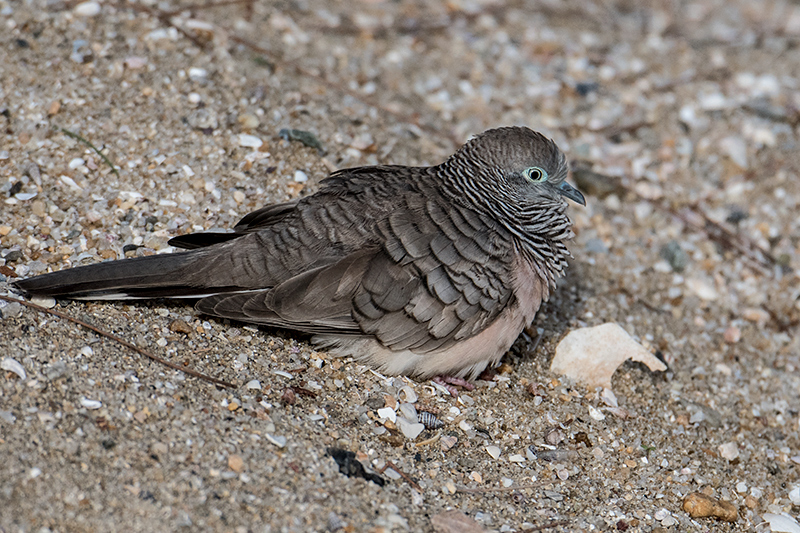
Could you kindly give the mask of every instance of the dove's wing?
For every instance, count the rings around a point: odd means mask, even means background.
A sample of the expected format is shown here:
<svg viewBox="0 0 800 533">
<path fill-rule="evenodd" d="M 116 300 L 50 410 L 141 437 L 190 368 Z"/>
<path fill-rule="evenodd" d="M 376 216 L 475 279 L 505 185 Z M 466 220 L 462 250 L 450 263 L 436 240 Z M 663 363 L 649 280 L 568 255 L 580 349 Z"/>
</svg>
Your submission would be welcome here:
<svg viewBox="0 0 800 533">
<path fill-rule="evenodd" d="M 322 265 L 293 277 L 268 290 L 207 297 L 196 304 L 200 311 L 216 316 L 319 334 L 372 336 L 389 349 L 397 351 L 408 349 L 418 353 L 426 353 L 443 349 L 479 333 L 497 318 L 512 298 L 510 264 L 511 248 L 495 237 L 487 222 L 466 210 L 445 206 L 417 195 L 407 195 L 399 199 L 399 208 L 379 225 L 385 241 L 382 245 L 355 252 L 330 264 Z"/>
</svg>

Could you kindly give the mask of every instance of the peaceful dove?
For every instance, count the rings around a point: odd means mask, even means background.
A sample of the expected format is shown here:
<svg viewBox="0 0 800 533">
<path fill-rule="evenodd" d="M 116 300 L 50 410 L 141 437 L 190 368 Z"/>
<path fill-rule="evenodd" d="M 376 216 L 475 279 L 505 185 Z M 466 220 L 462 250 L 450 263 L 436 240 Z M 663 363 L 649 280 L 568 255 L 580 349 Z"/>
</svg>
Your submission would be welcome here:
<svg viewBox="0 0 800 533">
<path fill-rule="evenodd" d="M 569 172 L 565 157 L 553 141 L 525 127 L 506 127 L 486 131 L 470 140 L 444 162 L 432 167 L 376 166 L 339 170 L 324 180 L 318 193 L 297 200 L 268 206 L 246 215 L 230 233 L 194 233 L 174 238 L 168 243 L 187 251 L 80 266 L 14 282 L 24 294 L 83 300 L 157 298 L 194 298 L 197 310 L 212 316 L 310 333 L 312 342 L 339 355 L 349 355 L 385 373 L 427 378 L 440 375 L 472 379 L 501 358 L 538 310 L 565 269 L 569 253 L 564 242 L 573 236 L 564 198 L 586 205 L 583 195 L 564 180 Z"/>
</svg>

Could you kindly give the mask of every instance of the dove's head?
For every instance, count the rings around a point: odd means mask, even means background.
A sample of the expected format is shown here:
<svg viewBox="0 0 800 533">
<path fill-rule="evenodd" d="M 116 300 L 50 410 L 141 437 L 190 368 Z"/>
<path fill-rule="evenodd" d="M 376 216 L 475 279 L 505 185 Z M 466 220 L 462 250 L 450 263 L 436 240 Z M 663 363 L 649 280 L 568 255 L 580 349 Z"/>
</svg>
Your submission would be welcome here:
<svg viewBox="0 0 800 533">
<path fill-rule="evenodd" d="M 486 198 L 511 206 L 523 207 L 530 204 L 562 203 L 562 198 L 568 198 L 584 206 L 585 200 L 582 194 L 567 182 L 568 168 L 566 158 L 553 141 L 529 128 L 521 127 L 504 127 L 486 131 L 472 139 L 443 164 L 460 175 L 463 186 L 481 189 Z"/>
<path fill-rule="evenodd" d="M 444 180 L 444 190 L 459 202 L 481 212 L 513 235 L 518 249 L 539 266 L 540 272 L 552 283 L 562 273 L 569 255 L 564 242 L 573 236 L 570 221 L 565 212 L 567 205 L 565 197 L 585 206 L 585 199 L 579 191 L 567 183 L 568 168 L 565 156 L 551 140 L 525 127 L 505 127 L 486 131 L 472 139 L 437 168 L 437 174 Z"/>
</svg>

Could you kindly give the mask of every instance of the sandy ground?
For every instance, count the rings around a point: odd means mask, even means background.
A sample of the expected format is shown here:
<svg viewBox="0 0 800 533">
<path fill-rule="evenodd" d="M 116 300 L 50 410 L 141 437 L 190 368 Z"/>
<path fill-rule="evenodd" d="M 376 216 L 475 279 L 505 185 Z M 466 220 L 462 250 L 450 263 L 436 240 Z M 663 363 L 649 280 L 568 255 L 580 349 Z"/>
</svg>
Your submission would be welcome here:
<svg viewBox="0 0 800 533">
<path fill-rule="evenodd" d="M 439 162 L 471 135 L 497 125 L 524 124 L 550 135 L 582 170 L 574 177 L 587 194 L 588 207 L 570 206 L 576 232 L 571 269 L 529 333 L 543 337 L 535 351 L 530 336 L 522 336 L 495 377 L 456 399 L 430 384 L 380 376 L 351 360 L 335 360 L 286 333 L 199 317 L 188 303 L 60 303 L 54 308 L 114 333 L 160 356 L 236 384 L 233 390 L 215 386 L 144 359 L 133 351 L 63 319 L 2 301 L 0 309 L 0 531 L 433 531 L 432 517 L 456 508 L 490 531 L 609 531 L 763 531 L 765 513 L 800 514 L 800 339 L 800 248 L 798 131 L 800 96 L 800 6 L 792 2 L 593 2 L 501 2 L 458 0 L 436 7 L 411 1 L 233 3 L 213 8 L 172 1 L 132 3 L 0 0 L 0 280 L 166 248 L 169 237 L 195 230 L 231 227 L 243 214 L 265 204 L 311 193 L 331 169 L 379 163 L 430 164 Z M 619 409 L 609 408 L 608 394 L 575 385 L 548 370 L 556 344 L 570 330 L 615 321 L 670 366 L 662 375 L 628 363 L 613 378 Z M 434 412 L 445 425 L 411 440 L 376 412 L 399 401 Z M 735 523 L 688 517 L 681 502 L 695 491 L 732 503 L 739 511 Z M 367 466 L 382 473 L 386 485 L 340 474 L 328 447 L 352 451 Z M 283 127 L 312 131 L 325 150 L 280 138 Z M 84 139 L 120 169 L 115 173 Z"/>
</svg>

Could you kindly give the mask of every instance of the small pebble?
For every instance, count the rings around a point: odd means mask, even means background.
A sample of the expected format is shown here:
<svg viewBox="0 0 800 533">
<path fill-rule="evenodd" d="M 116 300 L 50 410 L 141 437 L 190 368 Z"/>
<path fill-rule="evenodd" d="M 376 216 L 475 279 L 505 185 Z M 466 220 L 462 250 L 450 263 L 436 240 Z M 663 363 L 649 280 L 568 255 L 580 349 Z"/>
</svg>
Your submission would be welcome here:
<svg viewBox="0 0 800 533">
<path fill-rule="evenodd" d="M 445 452 L 450 450 L 457 444 L 458 440 L 457 436 L 450 435 L 446 435 L 440 438 L 440 445 L 441 449 Z"/>
<path fill-rule="evenodd" d="M 557 492 L 549 490 L 544 490 L 543 493 L 546 497 L 554 501 L 563 501 L 565 497 L 561 494 Z"/>
<path fill-rule="evenodd" d="M 259 127 L 259 121 L 257 117 L 251 114 L 241 114 L 237 119 L 237 120 L 244 130 L 253 130 Z"/>
<path fill-rule="evenodd" d="M 418 421 L 418 414 L 415 408 L 412 404 L 408 403 L 402 403 L 399 407 L 400 414 L 409 420 L 414 421 Z"/>
<path fill-rule="evenodd" d="M 406 438 L 410 440 L 415 440 L 419 435 L 426 428 L 423 424 L 416 422 L 412 422 L 405 418 L 401 417 L 397 419 L 397 426 Z"/>
<path fill-rule="evenodd" d="M 556 463 L 571 461 L 578 459 L 578 453 L 573 450 L 558 449 L 552 450 L 545 449 L 537 451 L 536 455 L 541 460 L 549 462 Z"/>
<path fill-rule="evenodd" d="M 23 255 L 21 250 L 12 250 L 4 252 L 3 256 L 2 256 L 6 263 L 10 263 L 18 261 L 22 259 Z M 0 235 L 2 235 L 2 227 L 0 227 Z"/>
<path fill-rule="evenodd" d="M 725 331 L 723 336 L 726 343 L 730 344 L 734 344 L 738 343 L 741 339 L 741 331 L 738 327 L 731 325 Z"/>
<path fill-rule="evenodd" d="M 685 280 L 686 287 L 697 296 L 704 301 L 713 301 L 718 299 L 719 295 L 717 291 L 707 280 L 698 278 L 690 278 Z"/>
<path fill-rule="evenodd" d="M 796 533 L 800 532 L 800 524 L 790 515 L 786 513 L 782 513 L 778 514 L 774 513 L 765 513 L 761 516 L 769 525 L 769 531 L 778 533 Z"/>
<path fill-rule="evenodd" d="M 694 492 L 689 494 L 684 498 L 682 506 L 683 510 L 688 513 L 690 517 L 694 518 L 715 517 L 723 521 L 734 522 L 738 519 L 738 512 L 735 506 L 729 502 L 720 500 L 699 492 Z"/>
<path fill-rule="evenodd" d="M 589 414 L 592 419 L 598 421 L 604 420 L 605 419 L 605 415 L 598 409 L 590 405 L 588 407 Z"/>
<path fill-rule="evenodd" d="M 101 10 L 101 7 L 99 3 L 95 1 L 88 1 L 80 3 L 73 8 L 73 13 L 79 16 L 86 17 L 93 17 L 99 14 Z"/>
<path fill-rule="evenodd" d="M 281 397 L 281 402 L 286 405 L 294 405 L 297 400 L 297 396 L 292 387 L 286 387 L 283 391 Z"/>
<path fill-rule="evenodd" d="M 4 318 L 16 318 L 22 315 L 23 307 L 22 305 L 16 302 L 11 302 L 6 305 L 0 309 L 0 315 Z"/>
<path fill-rule="evenodd" d="M 675 525 L 678 523 L 674 516 L 670 515 L 666 516 L 662 521 L 661 519 L 661 525 L 665 528 L 667 528 Z"/>
<path fill-rule="evenodd" d="M 193 67 L 189 69 L 188 74 L 191 79 L 197 80 L 206 78 L 208 75 L 207 69 L 197 67 Z"/>
<path fill-rule="evenodd" d="M 800 505 L 800 485 L 795 485 L 790 491 L 788 496 L 793 505 L 798 506 Z"/>
<path fill-rule="evenodd" d="M 475 519 L 468 516 L 459 510 L 455 509 L 436 514 L 432 516 L 430 520 L 431 527 L 435 533 L 482 533 L 487 530 L 475 520 L 483 518 L 483 514 L 479 512 L 475 514 Z"/>
<path fill-rule="evenodd" d="M 722 139 L 719 143 L 721 149 L 736 165 L 742 169 L 748 168 L 747 149 L 747 143 L 743 138 L 736 136 L 730 136 Z"/>
<path fill-rule="evenodd" d="M 377 414 L 380 418 L 388 420 L 395 424 L 397 417 L 395 410 L 390 407 L 385 407 L 377 410 Z"/>
<path fill-rule="evenodd" d="M 724 109 L 729 106 L 728 101 L 722 93 L 717 92 L 713 93 L 701 95 L 699 101 L 701 108 L 707 111 L 715 111 Z"/>
<path fill-rule="evenodd" d="M 137 56 L 128 56 L 123 62 L 126 68 L 133 70 L 139 69 L 144 67 L 147 63 L 147 59 L 143 57 Z"/>
<path fill-rule="evenodd" d="M 558 444 L 564 440 L 565 436 L 563 431 L 557 428 L 552 428 L 545 436 L 545 440 L 549 445 L 554 446 Z"/>
<path fill-rule="evenodd" d="M 244 147 L 248 147 L 256 149 L 262 146 L 263 142 L 260 138 L 253 135 L 243 133 L 237 135 L 237 141 L 238 145 Z"/>
<path fill-rule="evenodd" d="M 62 377 L 67 374 L 67 368 L 66 364 L 62 361 L 57 361 L 45 367 L 44 372 L 46 378 L 52 381 Z"/>
<path fill-rule="evenodd" d="M 661 249 L 660 252 L 661 257 L 665 259 L 670 265 L 673 271 L 678 272 L 682 272 L 686 267 L 688 265 L 689 257 L 678 242 L 673 240 L 664 245 Z"/>
<path fill-rule="evenodd" d="M 171 331 L 188 335 L 193 332 L 192 327 L 185 321 L 180 319 L 176 319 L 171 322 L 169 326 L 170 331 Z"/>
<path fill-rule="evenodd" d="M 298 141 L 309 147 L 316 148 L 319 154 L 324 154 L 324 149 L 322 144 L 319 140 L 313 133 L 306 131 L 294 129 L 281 129 L 279 132 L 279 136 L 283 139 L 289 141 Z"/>
<path fill-rule="evenodd" d="M 74 191 L 79 192 L 83 191 L 83 188 L 78 185 L 70 176 L 62 175 L 58 177 L 63 183 L 69 187 Z"/>
<path fill-rule="evenodd" d="M 80 402 L 82 406 L 90 410 L 96 410 L 102 408 L 102 402 L 95 400 L 88 399 L 84 397 L 85 398 L 81 398 Z"/>
<path fill-rule="evenodd" d="M 241 456 L 235 454 L 231 454 L 228 458 L 228 467 L 232 470 L 237 473 L 242 473 L 244 469 L 244 462 Z"/>
<path fill-rule="evenodd" d="M 281 448 L 285 446 L 287 442 L 287 438 L 284 436 L 273 436 L 267 432 L 264 437 L 271 443 Z"/>
<path fill-rule="evenodd" d="M 614 392 L 609 388 L 603 388 L 599 398 L 608 406 L 611 407 L 617 407 L 619 406 L 617 398 Z"/>
<path fill-rule="evenodd" d="M 750 322 L 756 323 L 760 325 L 766 324 L 769 321 L 770 317 L 768 312 L 762 309 L 756 308 L 747 308 L 742 311 L 742 317 Z"/>
<path fill-rule="evenodd" d="M 486 446 L 486 450 L 489 455 L 494 459 L 498 459 L 501 454 L 501 450 L 499 447 L 492 445 L 488 445 L 490 446 Z"/>
<path fill-rule="evenodd" d="M 399 473 L 392 468 L 388 468 L 384 471 L 384 475 L 390 479 L 395 480 L 401 479 L 402 477 Z"/>
<path fill-rule="evenodd" d="M 585 250 L 589 253 L 604 254 L 609 252 L 608 247 L 604 244 L 602 240 L 598 238 L 592 238 L 586 241 Z"/>
<path fill-rule="evenodd" d="M 392 395 L 388 394 L 384 394 L 383 396 L 384 402 L 384 407 L 388 407 L 394 410 L 396 410 L 398 407 L 397 401 Z"/>
<path fill-rule="evenodd" d="M 332 533 L 345 529 L 347 525 L 337 514 L 330 510 L 328 517 L 328 531 Z"/>
<path fill-rule="evenodd" d="M 46 207 L 45 203 L 41 200 L 36 200 L 31 203 L 31 211 L 36 215 L 43 218 L 46 214 Z"/>
</svg>

